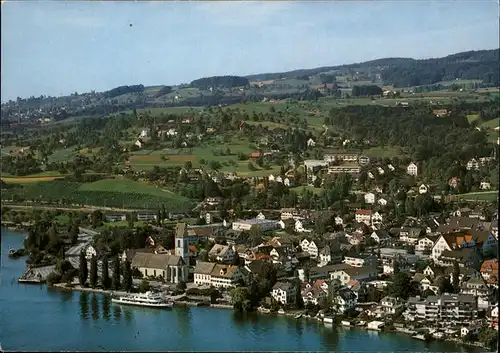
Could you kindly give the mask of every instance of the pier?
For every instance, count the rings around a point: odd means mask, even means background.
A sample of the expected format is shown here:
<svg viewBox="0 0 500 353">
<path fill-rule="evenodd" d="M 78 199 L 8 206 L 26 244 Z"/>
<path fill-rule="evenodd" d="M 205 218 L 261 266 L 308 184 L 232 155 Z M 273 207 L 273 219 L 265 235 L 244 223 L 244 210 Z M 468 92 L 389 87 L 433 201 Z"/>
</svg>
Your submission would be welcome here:
<svg viewBox="0 0 500 353">
<path fill-rule="evenodd" d="M 29 283 L 38 284 L 45 283 L 47 278 L 49 274 L 55 270 L 55 265 L 51 265 L 47 266 L 31 268 L 28 268 L 27 270 L 18 280 L 19 283 Z"/>
</svg>

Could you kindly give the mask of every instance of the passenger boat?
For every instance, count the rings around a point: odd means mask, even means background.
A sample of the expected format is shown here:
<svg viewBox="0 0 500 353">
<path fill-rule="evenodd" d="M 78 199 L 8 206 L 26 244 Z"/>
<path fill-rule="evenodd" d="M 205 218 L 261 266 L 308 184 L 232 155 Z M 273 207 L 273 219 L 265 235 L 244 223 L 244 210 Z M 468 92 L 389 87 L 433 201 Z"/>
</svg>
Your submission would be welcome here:
<svg viewBox="0 0 500 353">
<path fill-rule="evenodd" d="M 112 303 L 118 304 L 129 305 L 158 308 L 171 308 L 175 304 L 171 301 L 169 301 L 165 298 L 159 293 L 154 293 L 149 291 L 145 293 L 130 294 L 122 296 L 112 297 Z"/>
</svg>

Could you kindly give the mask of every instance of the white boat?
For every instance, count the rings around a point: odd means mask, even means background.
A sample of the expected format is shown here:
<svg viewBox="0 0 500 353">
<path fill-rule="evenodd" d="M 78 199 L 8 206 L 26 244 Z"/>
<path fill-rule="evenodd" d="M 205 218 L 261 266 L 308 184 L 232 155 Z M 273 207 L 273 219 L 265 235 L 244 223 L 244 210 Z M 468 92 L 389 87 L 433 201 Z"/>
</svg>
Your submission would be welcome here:
<svg viewBox="0 0 500 353">
<path fill-rule="evenodd" d="M 295 319 L 300 319 L 301 318 L 303 314 L 301 313 L 297 315 L 296 314 Z"/>
<path fill-rule="evenodd" d="M 285 314 L 285 311 L 281 308 L 278 310 L 278 314 L 282 314 L 281 315 Z"/>
<path fill-rule="evenodd" d="M 149 291 L 144 294 L 140 293 L 114 297 L 112 299 L 112 303 L 118 304 L 129 305 L 158 308 L 169 308 L 173 307 L 174 303 L 169 301 L 165 298 L 159 293 L 154 293 Z"/>
</svg>

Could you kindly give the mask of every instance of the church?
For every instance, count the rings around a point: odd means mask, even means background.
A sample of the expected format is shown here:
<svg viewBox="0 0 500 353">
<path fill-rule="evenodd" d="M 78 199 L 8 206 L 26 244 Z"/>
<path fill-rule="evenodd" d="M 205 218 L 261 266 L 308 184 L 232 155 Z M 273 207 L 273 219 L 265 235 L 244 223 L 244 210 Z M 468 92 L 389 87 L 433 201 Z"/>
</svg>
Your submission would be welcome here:
<svg viewBox="0 0 500 353">
<path fill-rule="evenodd" d="M 182 257 L 175 255 L 140 252 L 136 252 L 131 263 L 131 267 L 137 269 L 145 277 L 161 278 L 171 283 L 187 282 L 188 278 L 188 271 L 189 269 Z"/>
</svg>

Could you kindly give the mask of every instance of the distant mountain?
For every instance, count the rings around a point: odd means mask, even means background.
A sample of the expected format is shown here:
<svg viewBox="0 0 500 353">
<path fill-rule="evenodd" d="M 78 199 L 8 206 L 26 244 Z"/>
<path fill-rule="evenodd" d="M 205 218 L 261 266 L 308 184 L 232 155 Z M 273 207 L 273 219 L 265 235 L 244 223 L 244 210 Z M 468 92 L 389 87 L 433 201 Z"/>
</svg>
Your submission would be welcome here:
<svg viewBox="0 0 500 353">
<path fill-rule="evenodd" d="M 380 74 L 383 84 L 391 84 L 395 87 L 403 87 L 433 84 L 442 81 L 449 81 L 457 79 L 466 80 L 481 80 L 486 84 L 498 85 L 500 81 L 500 48 L 491 50 L 469 51 L 450 55 L 442 58 L 424 59 L 417 60 L 410 58 L 390 58 L 378 59 L 360 63 L 297 70 L 279 73 L 269 73 L 245 76 L 250 81 L 262 81 L 301 77 L 306 76 L 315 76 L 324 73 L 336 72 L 340 74 L 355 71 L 362 71 L 371 75 Z"/>
</svg>

